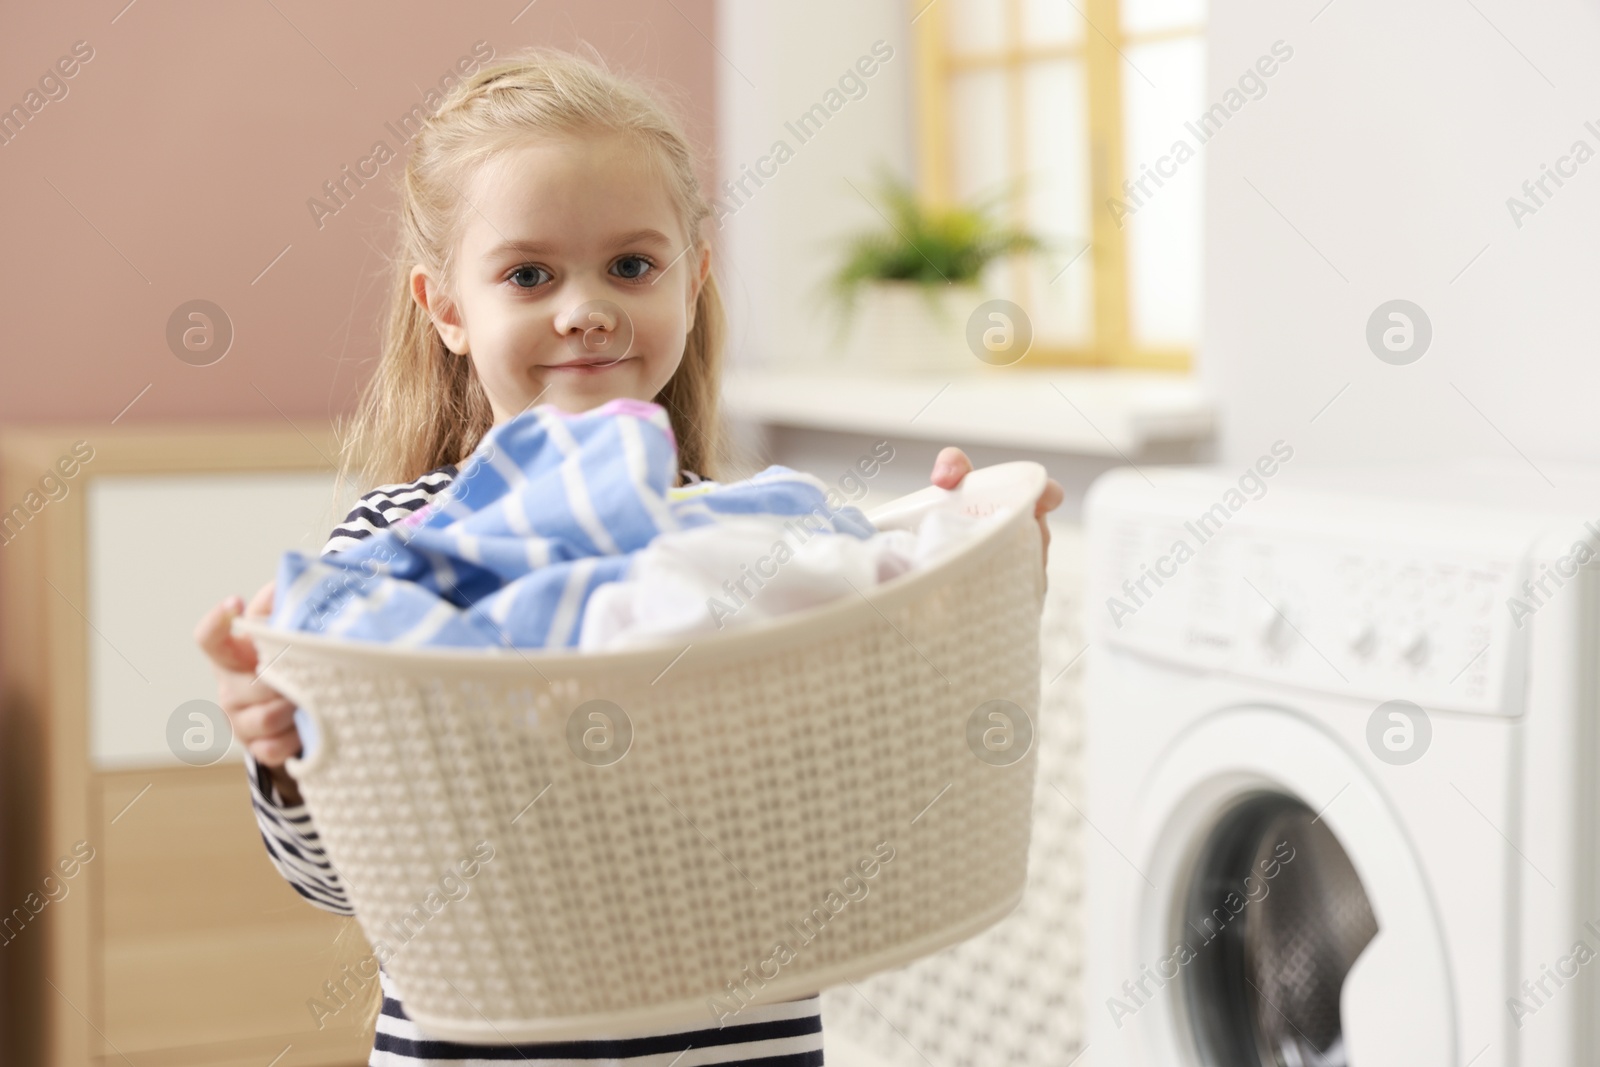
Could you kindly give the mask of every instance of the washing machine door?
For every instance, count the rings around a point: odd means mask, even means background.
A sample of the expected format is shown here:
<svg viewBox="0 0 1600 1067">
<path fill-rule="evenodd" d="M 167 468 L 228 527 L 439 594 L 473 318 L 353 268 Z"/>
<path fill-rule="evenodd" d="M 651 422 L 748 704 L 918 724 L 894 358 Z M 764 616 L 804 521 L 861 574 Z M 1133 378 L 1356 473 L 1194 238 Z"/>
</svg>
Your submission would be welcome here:
<svg viewBox="0 0 1600 1067">
<path fill-rule="evenodd" d="M 1176 988 L 1168 998 L 1159 1062 L 1224 1067 L 1443 1067 L 1457 1063 L 1453 998 L 1438 922 L 1420 866 L 1400 826 L 1359 763 L 1331 736 L 1287 709 L 1240 708 L 1209 717 L 1181 738 L 1152 772 L 1140 823 L 1150 876 L 1141 913 L 1140 958 L 1159 960 Z"/>
</svg>

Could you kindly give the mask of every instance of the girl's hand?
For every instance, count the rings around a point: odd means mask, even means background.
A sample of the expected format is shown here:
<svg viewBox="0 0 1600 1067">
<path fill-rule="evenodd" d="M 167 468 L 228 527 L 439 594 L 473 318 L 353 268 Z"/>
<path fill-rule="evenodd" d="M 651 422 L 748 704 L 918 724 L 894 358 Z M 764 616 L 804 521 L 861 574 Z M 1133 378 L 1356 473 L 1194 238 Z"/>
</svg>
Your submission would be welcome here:
<svg viewBox="0 0 1600 1067">
<path fill-rule="evenodd" d="M 219 691 L 218 701 L 228 717 L 234 734 L 259 764 L 267 767 L 280 794 L 289 805 L 301 803 L 297 786 L 282 765 L 301 750 L 301 743 L 293 721 L 294 704 L 257 678 L 258 654 L 251 639 L 233 636 L 230 625 L 235 616 L 262 617 L 270 614 L 274 593 L 274 583 L 270 582 L 260 589 L 247 607 L 239 596 L 230 597 L 215 607 L 196 625 L 195 640 L 216 668 Z"/>
<path fill-rule="evenodd" d="M 946 489 L 954 489 L 973 468 L 970 460 L 961 449 L 951 446 L 943 449 L 938 453 L 931 477 L 932 483 Z M 1050 535 L 1046 514 L 1060 505 L 1065 497 L 1063 487 L 1053 479 L 1047 479 L 1047 483 L 1036 504 L 1035 516 L 1040 528 L 1045 559 L 1047 560 Z"/>
</svg>

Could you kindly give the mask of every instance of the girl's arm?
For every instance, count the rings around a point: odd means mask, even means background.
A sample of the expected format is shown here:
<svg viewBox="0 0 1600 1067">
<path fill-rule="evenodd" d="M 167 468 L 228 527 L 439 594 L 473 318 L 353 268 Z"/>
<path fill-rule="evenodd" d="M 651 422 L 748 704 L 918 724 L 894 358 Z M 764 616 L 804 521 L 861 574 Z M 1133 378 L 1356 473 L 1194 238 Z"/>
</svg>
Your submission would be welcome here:
<svg viewBox="0 0 1600 1067">
<path fill-rule="evenodd" d="M 247 755 L 246 761 L 252 793 L 252 807 L 269 857 L 281 875 L 301 896 L 320 909 L 348 917 L 354 913 L 344 882 L 327 857 L 308 809 L 296 799 L 293 804 L 282 803 L 273 797 L 275 792 L 264 767 Z"/>
<path fill-rule="evenodd" d="M 342 916 L 354 914 L 344 882 L 326 856 L 316 829 L 294 783 L 282 764 L 300 751 L 300 740 L 293 723 L 294 704 L 255 677 L 259 662 L 253 641 L 231 635 L 231 622 L 236 615 L 264 616 L 270 613 L 273 590 L 271 582 L 260 590 L 247 608 L 237 596 L 218 605 L 196 626 L 196 641 L 212 661 L 218 677 L 219 701 L 230 721 L 233 732 L 245 748 L 253 810 L 270 860 L 294 889 L 315 906 Z"/>
</svg>

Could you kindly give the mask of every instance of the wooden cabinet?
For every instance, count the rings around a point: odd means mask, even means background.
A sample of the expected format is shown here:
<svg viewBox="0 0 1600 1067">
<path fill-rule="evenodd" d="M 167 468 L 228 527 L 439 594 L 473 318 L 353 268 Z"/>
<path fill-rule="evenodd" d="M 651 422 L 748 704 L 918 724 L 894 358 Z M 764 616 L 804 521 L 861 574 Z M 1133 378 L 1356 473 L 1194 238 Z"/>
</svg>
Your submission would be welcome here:
<svg viewBox="0 0 1600 1067">
<path fill-rule="evenodd" d="M 256 828 L 237 747 L 217 762 L 195 767 L 179 759 L 168 740 L 168 717 L 185 699 L 214 699 L 216 691 L 190 634 L 203 609 L 230 593 L 253 594 L 285 547 L 315 552 L 341 507 L 333 488 L 331 433 L 282 428 L 34 429 L 0 439 L 0 666 L 4 682 L 0 743 L 0 1021 L 4 1063 L 50 1067 L 136 1063 L 141 1067 L 287 1067 L 365 1063 L 371 1040 L 355 1005 L 318 1024 L 307 1003 L 369 950 L 356 924 L 310 907 L 272 869 Z"/>
</svg>

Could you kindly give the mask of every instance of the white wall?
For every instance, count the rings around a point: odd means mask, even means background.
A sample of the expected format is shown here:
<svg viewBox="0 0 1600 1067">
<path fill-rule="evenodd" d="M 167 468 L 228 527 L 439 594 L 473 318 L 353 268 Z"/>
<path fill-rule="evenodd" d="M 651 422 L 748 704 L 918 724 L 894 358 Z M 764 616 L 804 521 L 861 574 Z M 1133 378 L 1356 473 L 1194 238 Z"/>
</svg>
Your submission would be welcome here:
<svg viewBox="0 0 1600 1067">
<path fill-rule="evenodd" d="M 1307 464 L 1352 459 L 1554 456 L 1600 461 L 1600 344 L 1600 157 L 1590 160 L 1518 229 L 1505 202 L 1580 139 L 1599 153 L 1600 91 L 1600 6 L 1589 0 L 1332 0 L 1212 0 L 1208 82 L 1212 101 L 1279 38 L 1295 49 L 1261 98 L 1240 109 L 1206 147 L 1206 320 L 1200 370 L 1224 404 L 1222 454 L 1233 462 L 1252 458 L 1281 436 Z M 1435 331 L 1430 351 L 1409 367 L 1381 363 L 1365 345 L 1365 321 L 1380 302 L 1409 298 L 1429 313 Z"/>
<path fill-rule="evenodd" d="M 1359 459 L 1550 456 L 1600 461 L 1600 421 L 1589 414 L 1600 385 L 1600 154 L 1516 226 L 1505 202 L 1582 138 L 1599 154 L 1600 138 L 1583 126 L 1600 116 L 1600 3 L 1573 0 L 1521 6 L 1508 0 L 1332 0 L 1212 0 L 1207 101 L 1212 103 L 1281 38 L 1295 53 L 1202 149 L 1207 201 L 1204 336 L 1196 366 L 1223 408 L 1221 454 L 1226 462 L 1249 460 L 1283 437 L 1306 465 Z M 719 78 L 719 152 L 724 179 L 734 177 L 782 136 L 796 153 L 720 230 L 735 364 L 813 360 L 834 341 L 813 295 L 844 234 L 879 220 L 844 181 L 862 182 L 879 159 L 910 174 L 914 158 L 908 11 L 902 0 L 825 0 L 805 6 L 731 0 L 719 6 L 717 46 L 732 61 Z M 1419 303 L 1434 325 L 1431 348 L 1416 364 L 1381 363 L 1365 344 L 1366 321 L 1377 305 L 1397 297 Z M 844 69 L 882 37 L 896 54 L 811 142 L 799 146 L 783 124 L 819 100 Z"/>
<path fill-rule="evenodd" d="M 723 179 L 739 178 L 741 165 L 752 166 L 782 138 L 795 154 L 739 207 L 718 232 L 730 322 L 730 358 L 736 365 L 770 361 L 787 366 L 815 358 L 835 340 L 832 323 L 820 313 L 815 289 L 837 258 L 840 236 L 882 222 L 845 180 L 870 194 L 869 182 L 879 161 L 905 176 L 911 173 L 914 128 L 910 99 L 912 60 L 908 42 L 909 17 L 903 0 L 815 0 L 802 4 L 772 3 L 767 0 L 729 0 L 718 5 L 717 47 L 724 57 L 718 79 L 719 163 Z M 866 95 L 846 101 L 817 134 L 803 144 L 785 125 L 818 102 L 878 39 L 893 49 L 893 57 L 865 79 Z"/>
</svg>

